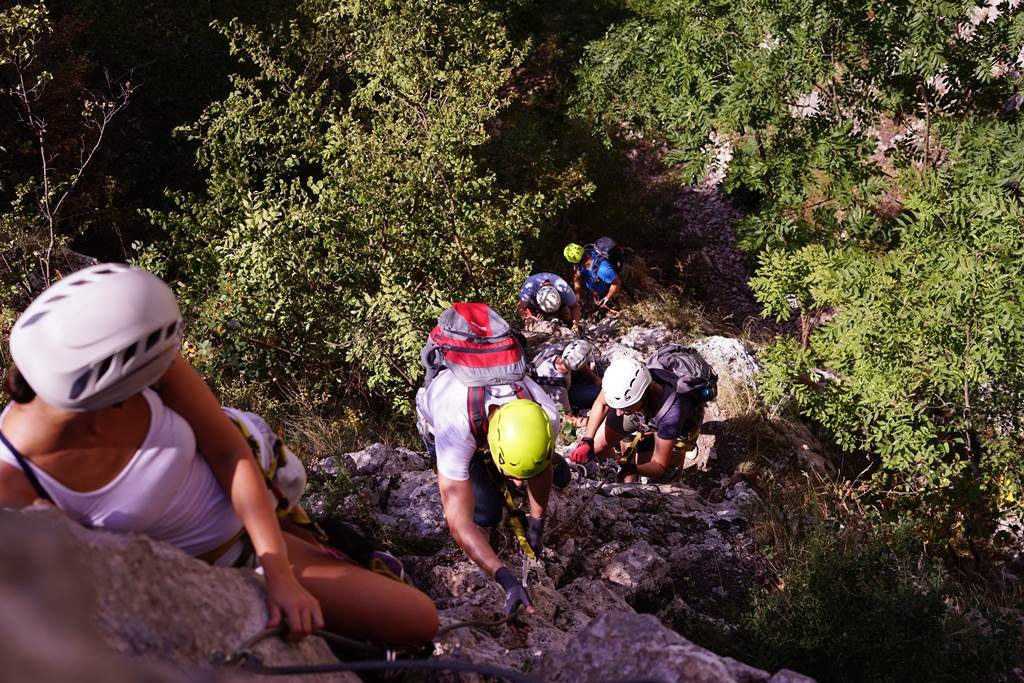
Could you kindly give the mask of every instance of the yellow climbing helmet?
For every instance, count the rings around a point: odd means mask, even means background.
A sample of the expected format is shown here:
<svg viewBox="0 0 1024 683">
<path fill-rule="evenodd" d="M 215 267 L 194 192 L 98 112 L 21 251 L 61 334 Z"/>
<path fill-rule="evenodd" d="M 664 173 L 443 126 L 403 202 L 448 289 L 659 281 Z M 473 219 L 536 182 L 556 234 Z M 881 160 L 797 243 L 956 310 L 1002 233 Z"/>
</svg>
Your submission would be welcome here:
<svg viewBox="0 0 1024 683">
<path fill-rule="evenodd" d="M 584 247 L 576 243 L 570 243 L 563 249 L 563 254 L 568 262 L 575 264 L 580 262 L 584 255 Z"/>
<path fill-rule="evenodd" d="M 488 431 L 488 445 L 494 462 L 504 475 L 518 479 L 529 479 L 543 473 L 550 464 L 550 455 L 553 448 L 553 434 L 548 415 L 538 403 L 525 399 L 517 399 L 501 406 L 490 419 Z"/>
</svg>

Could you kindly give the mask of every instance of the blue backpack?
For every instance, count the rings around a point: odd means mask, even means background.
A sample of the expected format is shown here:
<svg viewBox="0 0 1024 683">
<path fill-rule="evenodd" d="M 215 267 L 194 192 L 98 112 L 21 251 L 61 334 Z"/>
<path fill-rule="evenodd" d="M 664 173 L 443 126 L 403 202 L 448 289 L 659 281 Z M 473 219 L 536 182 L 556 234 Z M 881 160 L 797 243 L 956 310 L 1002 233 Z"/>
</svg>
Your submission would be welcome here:
<svg viewBox="0 0 1024 683">
<path fill-rule="evenodd" d="M 624 258 L 621 247 L 610 237 L 605 236 L 600 238 L 591 244 L 584 245 L 584 250 L 592 256 L 592 262 L 589 269 L 595 274 L 601 262 L 606 261 L 609 263 L 617 275 L 621 273 Z"/>
</svg>

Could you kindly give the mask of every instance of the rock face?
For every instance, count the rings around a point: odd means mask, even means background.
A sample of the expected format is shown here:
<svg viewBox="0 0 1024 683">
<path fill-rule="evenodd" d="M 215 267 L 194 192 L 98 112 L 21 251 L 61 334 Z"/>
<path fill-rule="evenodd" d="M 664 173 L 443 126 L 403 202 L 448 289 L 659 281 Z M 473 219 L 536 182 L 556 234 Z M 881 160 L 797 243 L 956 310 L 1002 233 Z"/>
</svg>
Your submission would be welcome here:
<svg viewBox="0 0 1024 683">
<path fill-rule="evenodd" d="M 545 656 L 540 667 L 539 676 L 548 683 L 602 681 L 610 679 L 660 681 L 669 682 L 680 681 L 734 683 L 795 683 L 812 682 L 810 678 L 784 670 L 774 675 L 728 658 L 720 657 L 665 628 L 652 616 L 618 612 L 608 612 L 597 618 L 574 637 L 564 652 Z"/>
<path fill-rule="evenodd" d="M 140 536 L 88 530 L 77 525 L 52 508 L 42 507 L 20 512 L 0 512 L 0 592 L 2 633 L 0 652 L 4 672 L 19 672 L 15 680 L 39 682 L 76 681 L 187 681 L 242 680 L 240 675 L 211 667 L 212 651 L 231 652 L 266 626 L 262 580 L 253 571 L 211 567 L 170 546 Z M 322 639 L 310 637 L 293 647 L 278 639 L 265 639 L 254 649 L 267 665 L 337 663 Z M 359 681 L 348 673 L 311 679 Z M 289 677 L 293 681 L 310 681 L 310 676 Z"/>
<path fill-rule="evenodd" d="M 599 481 L 594 467 L 588 479 L 577 473 L 566 490 L 552 492 L 541 563 L 527 563 L 505 525 L 491 536 L 492 546 L 517 576 L 526 574 L 536 613 L 523 618 L 528 630 L 480 626 L 501 619 L 502 591 L 452 541 L 444 519 L 436 478 L 422 454 L 377 445 L 342 458 L 313 465 L 314 474 L 345 468 L 359 493 L 349 496 L 335 513 L 344 518 L 367 518 L 386 527 L 417 584 L 437 601 L 444 625 L 478 621 L 476 625 L 447 631 L 438 641 L 435 653 L 513 669 L 541 670 L 546 681 L 643 677 L 655 680 L 768 681 L 771 674 L 718 656 L 685 640 L 686 628 L 702 624 L 725 625 L 766 571 L 750 529 L 749 512 L 761 502 L 756 492 L 743 481 L 722 480 L 714 502 L 682 482 L 663 485 L 625 485 Z M 747 346 L 735 340 L 713 336 L 696 344 L 718 373 L 724 392 L 739 396 L 751 390 L 760 367 Z M 674 340 L 664 328 L 636 328 L 620 338 L 612 328 L 598 344 L 598 371 L 618 354 L 644 358 L 660 345 Z M 737 399 L 709 405 L 706 421 L 727 424 L 750 406 Z M 530 332 L 533 348 L 549 340 L 548 330 L 539 326 Z M 668 659 L 653 654 L 666 647 L 673 653 Z M 635 647 L 646 647 L 651 656 L 636 655 Z M 610 650 L 621 659 L 608 660 Z"/>
</svg>

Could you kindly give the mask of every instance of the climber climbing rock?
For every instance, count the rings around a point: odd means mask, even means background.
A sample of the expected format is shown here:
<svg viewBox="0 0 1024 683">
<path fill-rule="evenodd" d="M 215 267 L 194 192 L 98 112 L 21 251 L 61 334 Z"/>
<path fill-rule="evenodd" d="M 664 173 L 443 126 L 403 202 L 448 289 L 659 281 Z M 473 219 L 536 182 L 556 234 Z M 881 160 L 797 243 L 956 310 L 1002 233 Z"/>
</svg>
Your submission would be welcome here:
<svg viewBox="0 0 1024 683">
<path fill-rule="evenodd" d="M 286 621 L 294 639 L 327 625 L 336 632 L 392 644 L 408 644 L 431 640 L 439 627 L 436 606 L 424 593 L 326 553 L 323 548 L 282 530 L 273 505 L 289 506 L 272 496 L 252 450 L 204 381 L 179 353 L 184 325 L 175 296 L 164 282 L 145 270 L 124 264 L 100 264 L 67 276 L 47 289 L 25 310 L 12 329 L 9 346 L 15 366 L 9 371 L 6 388 L 12 400 L 0 417 L 0 507 L 21 508 L 45 499 L 85 526 L 113 531 L 142 533 L 221 566 L 261 566 L 264 573 L 270 627 Z"/>
<path fill-rule="evenodd" d="M 567 343 L 552 342 L 542 348 L 533 359 L 531 374 L 544 389 L 563 409 L 566 421 L 577 426 L 586 426 L 586 417 L 580 414 L 588 411 L 600 391 L 601 379 L 591 367 L 593 351 L 593 346 L 588 340 L 578 339 Z"/>
<path fill-rule="evenodd" d="M 487 305 L 458 303 L 443 312 L 421 355 L 427 370 L 427 379 L 416 395 L 417 424 L 428 453 L 435 465 L 445 518 L 454 540 L 479 567 L 495 579 L 505 592 L 505 611 L 508 616 L 521 607 L 534 611 L 527 591 L 493 550 L 481 528 L 499 525 L 506 506 L 505 497 L 508 485 L 524 486 L 530 507 L 524 536 L 535 553 L 541 551 L 545 513 L 553 481 L 564 487 L 569 478 L 567 463 L 553 455 L 554 435 L 560 431 L 558 409 L 542 388 L 527 376 L 522 348 L 504 320 Z"/>
<path fill-rule="evenodd" d="M 578 330 L 580 317 L 580 304 L 572 288 L 564 279 L 553 273 L 545 272 L 529 276 L 522 285 L 518 296 L 517 311 L 526 326 L 535 320 L 550 317 L 571 325 L 573 330 Z"/>
<path fill-rule="evenodd" d="M 653 446 L 645 449 L 639 441 L 634 441 L 626 460 L 620 463 L 620 475 L 627 481 L 633 481 L 639 475 L 657 481 L 676 471 L 681 465 L 686 452 L 695 448 L 706 403 L 717 396 L 717 375 L 695 350 L 671 344 L 657 350 L 646 363 L 627 357 L 618 358 L 610 364 L 603 377 L 602 390 L 593 403 L 584 433 L 570 455 L 572 462 L 584 463 L 594 454 L 603 459 L 611 456 L 615 445 L 628 435 L 647 429 L 653 433 Z"/>
<path fill-rule="evenodd" d="M 616 242 L 609 237 L 602 237 L 592 244 L 582 245 L 571 243 L 564 248 L 563 255 L 573 266 L 573 287 L 578 299 L 597 309 L 611 310 L 609 304 L 622 287 L 621 273 L 623 264 L 622 250 Z"/>
</svg>

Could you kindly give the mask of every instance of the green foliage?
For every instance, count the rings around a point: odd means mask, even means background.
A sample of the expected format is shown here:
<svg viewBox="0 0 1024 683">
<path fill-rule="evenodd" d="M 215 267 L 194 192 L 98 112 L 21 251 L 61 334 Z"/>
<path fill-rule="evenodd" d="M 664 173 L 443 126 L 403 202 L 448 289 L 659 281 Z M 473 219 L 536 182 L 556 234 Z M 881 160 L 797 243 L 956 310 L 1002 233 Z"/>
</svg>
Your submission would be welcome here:
<svg viewBox="0 0 1024 683">
<path fill-rule="evenodd" d="M 969 612 L 962 594 L 939 563 L 926 554 L 920 540 L 906 527 L 876 527 L 872 533 L 856 528 L 841 529 L 821 525 L 803 543 L 775 560 L 781 568 L 777 586 L 756 596 L 734 639 L 750 662 L 773 671 L 785 667 L 825 681 L 983 680 L 1005 673 L 1016 663 L 1019 629 L 996 611 L 976 605 Z"/>
<path fill-rule="evenodd" d="M 178 211 L 156 217 L 174 237 L 161 253 L 149 251 L 144 262 L 180 279 L 179 294 L 189 311 L 195 359 L 223 383 L 255 383 L 271 392 L 290 386 L 309 399 L 383 397 L 401 411 L 418 379 L 418 352 L 432 319 L 449 300 L 485 300 L 510 313 L 515 287 L 527 273 L 519 250 L 522 241 L 536 235 L 540 221 L 578 194 L 577 187 L 556 187 L 547 193 L 502 191 L 474 153 L 489 138 L 485 127 L 505 103 L 499 92 L 522 55 L 505 35 L 496 17 L 476 3 L 338 2 L 306 2 L 299 18 L 267 35 L 233 21 L 221 28 L 244 67 L 233 79 L 229 97 L 211 106 L 187 133 L 200 144 L 198 161 L 210 173 L 205 197 L 177 195 Z"/>
<path fill-rule="evenodd" d="M 844 450 L 869 455 L 875 466 L 871 489 L 890 511 L 911 516 L 931 538 L 972 539 L 990 536 L 1000 515 L 1021 507 L 1023 479 L 1017 460 L 1024 438 L 1019 411 L 1022 395 L 1022 253 L 1024 242 L 1019 191 L 1024 134 L 1021 124 L 992 117 L 1014 88 L 1014 70 L 1024 36 L 1024 13 L 1007 5 L 973 7 L 950 1 L 813 3 L 808 0 L 744 3 L 670 1 L 632 4 L 636 13 L 587 49 L 575 108 L 614 140 L 623 126 L 664 140 L 683 180 L 692 181 L 711 171 L 722 176 L 725 190 L 743 190 L 759 199 L 758 212 L 739 223 L 744 245 L 759 258 L 758 275 L 750 282 L 767 315 L 783 321 L 800 312 L 801 343 L 780 342 L 766 354 L 768 368 L 762 383 L 768 401 L 790 400 L 829 431 Z M 884 155 L 875 150 L 883 138 L 889 147 Z"/>
<path fill-rule="evenodd" d="M 63 66 L 57 53 L 62 36 L 56 32 L 46 5 L 41 2 L 29 5 L 14 5 L 0 11 L 0 121 L 10 125 L 0 126 L 0 151 L 4 152 L 0 173 L 0 312 L 0 322 L 6 331 L 33 296 L 61 273 L 81 267 L 81 258 L 69 250 L 96 205 L 81 189 L 82 178 L 94 174 L 92 167 L 112 120 L 128 103 L 133 86 L 110 79 L 104 92 L 82 90 L 77 61 L 57 72 L 56 67 Z M 1 345 L 0 358 L 6 359 L 6 344 Z"/>
<path fill-rule="evenodd" d="M 677 164 L 683 181 L 694 181 L 714 167 L 727 166 L 723 184 L 726 190 L 745 189 L 761 199 L 761 213 L 742 223 L 746 246 L 752 249 L 875 237 L 867 210 L 887 188 L 885 164 L 873 156 L 875 132 L 923 108 L 927 117 L 941 112 L 962 112 L 972 105 L 993 106 L 1012 92 L 1009 80 L 991 78 L 993 56 L 1010 63 L 1017 57 L 1014 39 L 1024 25 L 1019 15 L 971 25 L 962 4 L 943 0 L 825 4 L 802 0 L 742 2 L 667 1 L 632 3 L 635 14 L 589 47 L 581 69 L 575 109 L 614 138 L 625 126 L 668 141 L 668 163 Z M 970 40 L 953 38 L 963 23 L 974 31 Z"/>
<path fill-rule="evenodd" d="M 945 132 L 955 164 L 926 174 L 909 171 L 903 180 L 904 210 L 894 230 L 898 245 L 882 253 L 855 247 L 827 250 L 814 246 L 791 253 L 772 252 L 765 256 L 754 286 L 769 311 L 784 319 L 781 292 L 801 292 L 801 306 L 837 310 L 836 318 L 816 332 L 805 352 L 782 342 L 769 353 L 770 379 L 765 384 L 770 401 L 791 393 L 803 411 L 833 431 L 842 448 L 876 453 L 880 467 L 875 486 L 895 494 L 893 501 L 926 521 L 936 535 L 986 536 L 993 531 L 995 518 L 1009 507 L 1019 509 L 1024 483 L 1019 466 L 1019 449 L 1023 435 L 1020 413 L 1024 376 L 1019 360 L 1024 352 L 1024 298 L 1021 283 L 1024 278 L 1024 211 L 1004 185 L 1007 175 L 1020 175 L 1021 124 L 990 123 Z"/>
<path fill-rule="evenodd" d="M 0 214 L 0 242 L 3 246 L 3 268 L 0 275 L 0 329 L 9 329 L 20 312 L 31 299 L 32 292 L 41 284 L 39 279 L 46 271 L 44 262 L 48 239 L 42 215 L 37 214 L 34 198 L 41 185 L 34 166 L 29 173 L 19 173 L 5 163 L 0 176 L 0 191 L 7 205 Z M 52 74 L 35 66 L 40 46 L 52 31 L 46 6 L 41 3 L 27 6 L 16 5 L 0 12 L 0 72 L 5 76 L 0 91 L 4 104 L 10 106 L 12 113 L 22 111 L 22 102 L 35 101 L 51 79 Z M 14 145 L 5 140 L 2 149 L 7 160 L 11 158 Z M 6 360 L 7 344 L 2 344 L 0 354 Z M 17 131 L 23 136 L 32 130 L 24 129 Z"/>
</svg>

